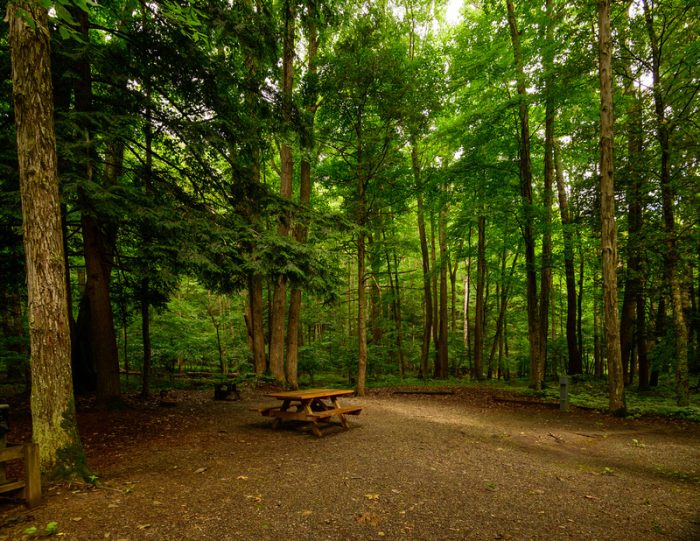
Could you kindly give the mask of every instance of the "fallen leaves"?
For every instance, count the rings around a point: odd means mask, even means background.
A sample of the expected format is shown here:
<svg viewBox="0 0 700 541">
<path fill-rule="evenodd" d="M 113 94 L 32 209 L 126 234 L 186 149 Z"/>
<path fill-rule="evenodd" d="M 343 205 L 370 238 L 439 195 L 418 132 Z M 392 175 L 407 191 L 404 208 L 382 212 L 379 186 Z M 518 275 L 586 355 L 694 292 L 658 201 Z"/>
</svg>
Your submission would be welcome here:
<svg viewBox="0 0 700 541">
<path fill-rule="evenodd" d="M 359 524 L 366 524 L 371 526 L 376 527 L 380 524 L 381 518 L 375 513 L 367 511 L 356 517 L 356 522 Z"/>
</svg>

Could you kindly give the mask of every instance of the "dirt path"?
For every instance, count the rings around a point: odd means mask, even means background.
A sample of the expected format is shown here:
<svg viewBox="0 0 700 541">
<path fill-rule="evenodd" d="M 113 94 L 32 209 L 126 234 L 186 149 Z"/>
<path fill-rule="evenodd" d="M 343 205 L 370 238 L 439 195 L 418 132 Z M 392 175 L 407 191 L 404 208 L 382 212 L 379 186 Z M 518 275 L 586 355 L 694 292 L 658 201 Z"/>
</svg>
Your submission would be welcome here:
<svg viewBox="0 0 700 541">
<path fill-rule="evenodd" d="M 320 440 L 292 429 L 273 431 L 268 421 L 249 409 L 267 400 L 249 391 L 240 402 L 214 402 L 206 392 L 179 393 L 177 408 L 166 409 L 151 405 L 123 412 L 81 414 L 81 430 L 91 464 L 103 481 L 101 488 L 54 486 L 42 506 L 30 511 L 0 503 L 0 540 L 22 539 L 24 529 L 56 521 L 62 539 L 93 540 L 185 540 L 382 539 L 461 540 L 467 539 L 700 540 L 700 425 L 658 420 L 619 420 L 589 412 L 564 413 L 538 405 L 495 402 L 490 392 L 470 389 L 446 396 L 395 395 L 387 391 L 343 402 L 366 406 L 361 416 L 351 418 L 351 432 L 334 431 Z"/>
</svg>

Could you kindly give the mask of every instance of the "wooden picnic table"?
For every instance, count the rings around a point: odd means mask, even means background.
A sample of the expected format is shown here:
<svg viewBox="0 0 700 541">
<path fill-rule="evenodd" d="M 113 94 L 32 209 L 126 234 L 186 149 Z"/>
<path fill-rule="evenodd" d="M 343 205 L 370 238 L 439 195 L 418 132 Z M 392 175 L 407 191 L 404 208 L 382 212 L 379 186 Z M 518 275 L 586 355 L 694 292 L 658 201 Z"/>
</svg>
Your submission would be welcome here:
<svg viewBox="0 0 700 541">
<path fill-rule="evenodd" d="M 273 428 L 277 428 L 285 421 L 298 421 L 306 423 L 316 437 L 323 436 L 318 422 L 330 423 L 332 418 L 337 417 L 343 429 L 350 429 L 345 415 L 358 415 L 363 410 L 361 406 L 342 407 L 339 402 L 338 397 L 354 394 L 354 390 L 324 389 L 306 389 L 308 390 L 287 391 L 268 393 L 264 395 L 283 401 L 280 406 L 263 407 L 258 410 L 264 416 L 274 418 Z"/>
</svg>

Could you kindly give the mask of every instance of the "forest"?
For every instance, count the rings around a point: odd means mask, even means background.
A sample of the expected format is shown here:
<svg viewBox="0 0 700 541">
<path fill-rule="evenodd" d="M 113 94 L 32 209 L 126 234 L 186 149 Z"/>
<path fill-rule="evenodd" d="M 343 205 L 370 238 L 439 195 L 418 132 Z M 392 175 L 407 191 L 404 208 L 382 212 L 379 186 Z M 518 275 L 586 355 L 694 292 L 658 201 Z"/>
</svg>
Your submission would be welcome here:
<svg viewBox="0 0 700 541">
<path fill-rule="evenodd" d="M 536 391 L 566 375 L 608 381 L 609 411 L 624 414 L 626 387 L 647 391 L 664 378 L 673 382 L 678 406 L 689 406 L 700 370 L 700 152 L 700 5 L 684 0 L 564 1 L 316 0 L 105 0 L 1 1 L 7 22 L 0 27 L 0 235 L 0 368 L 10 381 L 32 380 L 32 411 L 59 411 L 58 417 L 33 420 L 36 439 L 74 415 L 72 393 L 94 393 L 102 407 L 119 402 L 125 374 L 139 381 L 142 395 L 151 395 L 154 378 L 181 372 L 258 375 L 293 389 L 325 372 L 339 375 L 362 396 L 368 382 L 380 377 L 489 380 L 524 379 Z M 66 444 L 52 431 L 54 449 Z"/>
</svg>

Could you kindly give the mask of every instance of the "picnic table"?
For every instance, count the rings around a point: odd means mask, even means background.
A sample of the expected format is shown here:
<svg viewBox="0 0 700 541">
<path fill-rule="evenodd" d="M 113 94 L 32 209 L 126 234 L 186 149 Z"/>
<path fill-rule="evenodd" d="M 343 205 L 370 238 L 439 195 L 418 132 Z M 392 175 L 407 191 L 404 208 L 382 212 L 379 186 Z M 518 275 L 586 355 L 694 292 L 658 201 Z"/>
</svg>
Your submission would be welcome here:
<svg viewBox="0 0 700 541">
<path fill-rule="evenodd" d="M 324 389 L 306 389 L 308 390 L 287 391 L 268 393 L 265 396 L 283 401 L 281 405 L 264 407 L 257 410 L 264 416 L 275 418 L 272 426 L 276 429 L 285 421 L 299 421 L 305 423 L 318 438 L 322 436 L 319 422 L 331 423 L 331 419 L 336 417 L 344 430 L 350 429 L 345 415 L 358 415 L 362 411 L 362 406 L 354 406 L 342 407 L 339 402 L 338 397 L 354 394 L 354 390 Z"/>
</svg>

